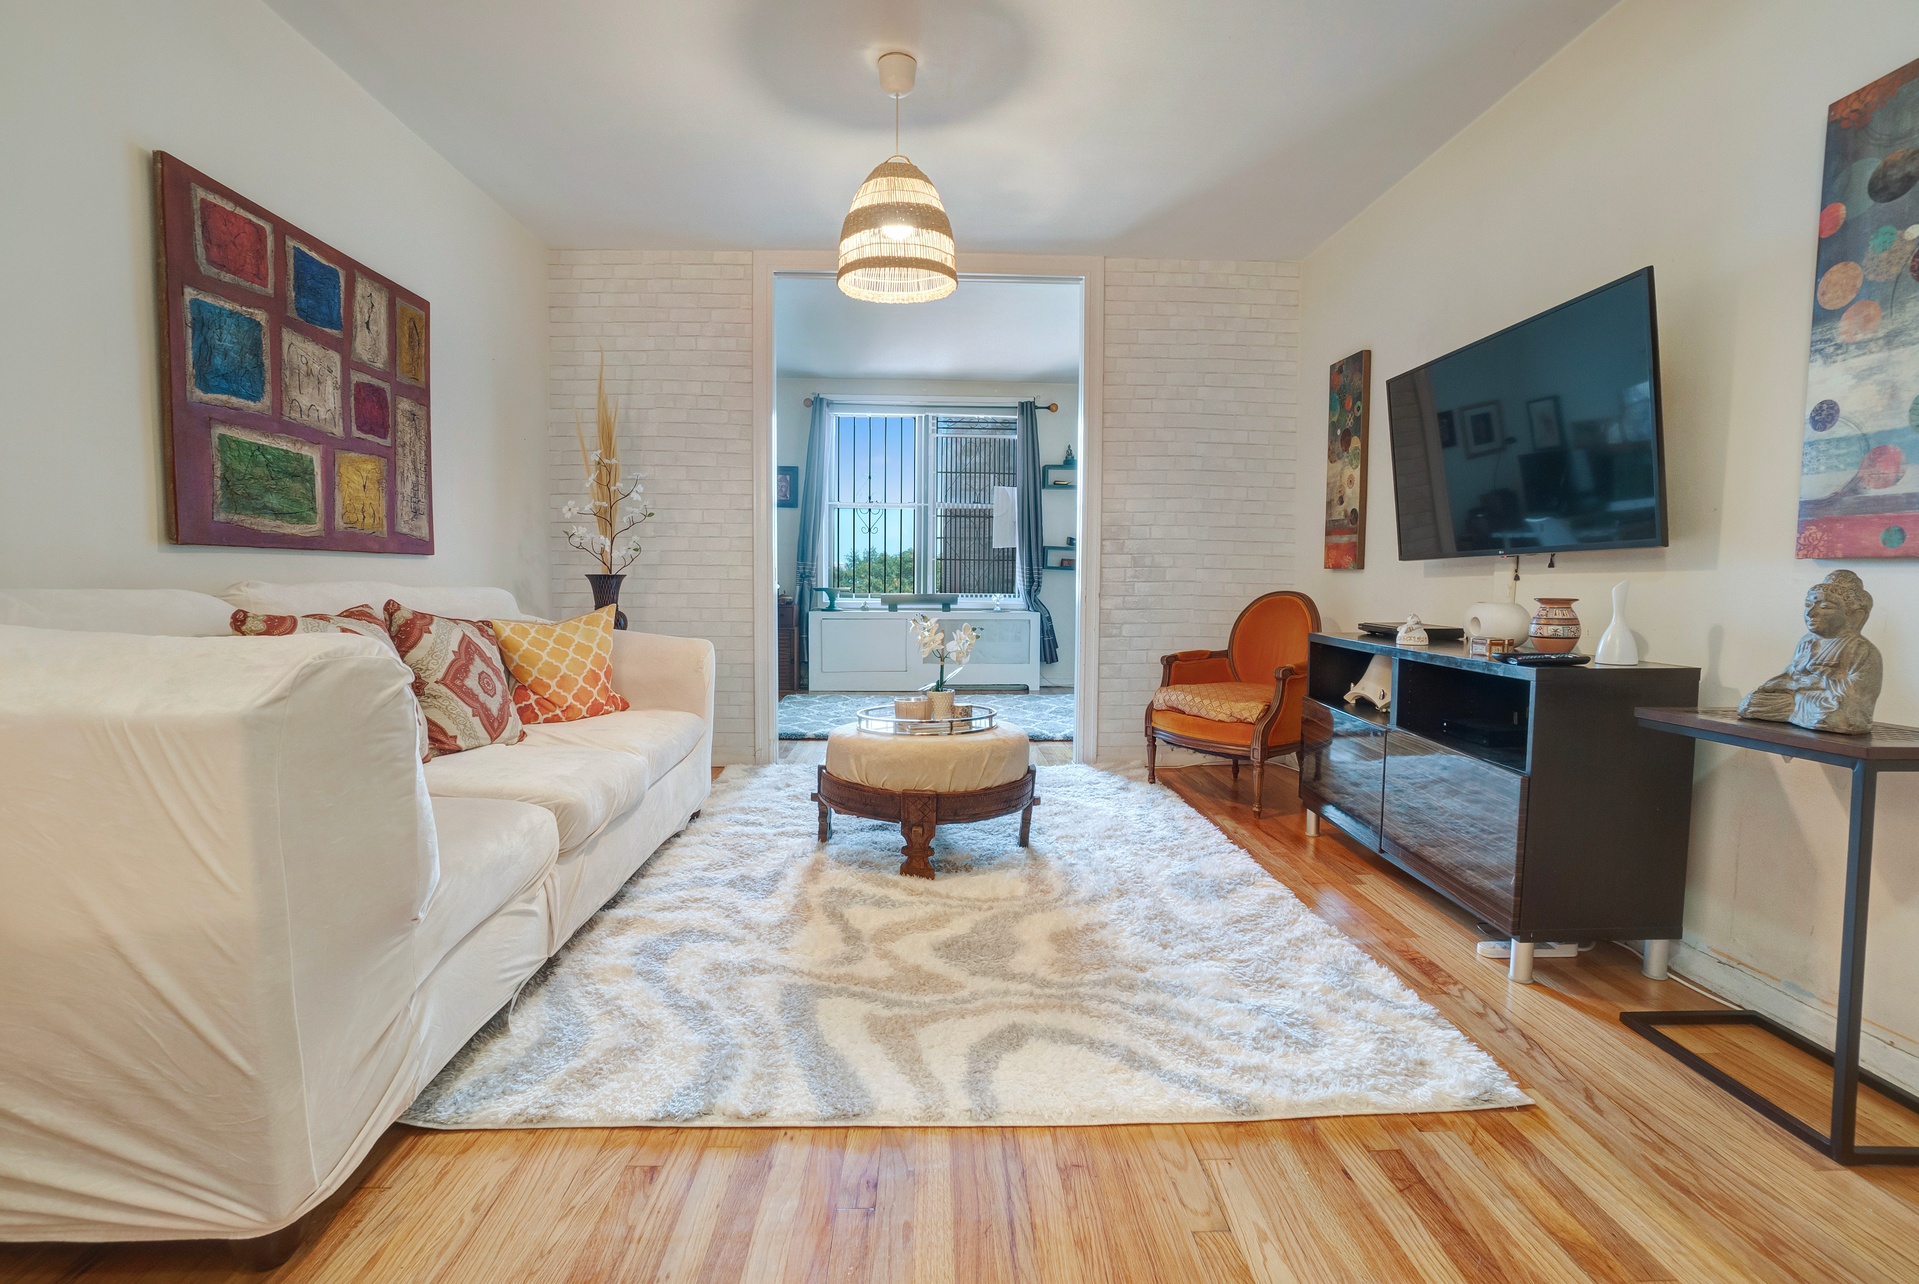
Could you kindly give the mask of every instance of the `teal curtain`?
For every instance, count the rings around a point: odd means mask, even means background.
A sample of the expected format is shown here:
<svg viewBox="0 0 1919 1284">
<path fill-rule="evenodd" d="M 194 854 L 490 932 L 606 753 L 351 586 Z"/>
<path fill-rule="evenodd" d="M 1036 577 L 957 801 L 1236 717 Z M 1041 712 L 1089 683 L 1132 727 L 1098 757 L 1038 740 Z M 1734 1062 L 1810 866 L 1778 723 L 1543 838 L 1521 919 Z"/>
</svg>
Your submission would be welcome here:
<svg viewBox="0 0 1919 1284">
<path fill-rule="evenodd" d="M 822 563 L 829 546 L 824 527 L 825 509 L 824 489 L 829 476 L 831 440 L 828 400 L 816 393 L 813 397 L 808 441 L 801 479 L 796 567 L 796 601 L 801 662 L 810 662 L 808 616 L 813 606 L 812 591 L 826 583 Z"/>
<path fill-rule="evenodd" d="M 1040 599 L 1045 561 L 1037 412 L 1037 402 L 1030 399 L 1019 402 L 1016 450 L 1016 483 L 1018 498 L 1018 576 L 1027 609 L 1038 612 L 1040 620 L 1042 662 L 1049 664 L 1058 662 L 1059 652 L 1053 621 L 1049 610 Z"/>
</svg>

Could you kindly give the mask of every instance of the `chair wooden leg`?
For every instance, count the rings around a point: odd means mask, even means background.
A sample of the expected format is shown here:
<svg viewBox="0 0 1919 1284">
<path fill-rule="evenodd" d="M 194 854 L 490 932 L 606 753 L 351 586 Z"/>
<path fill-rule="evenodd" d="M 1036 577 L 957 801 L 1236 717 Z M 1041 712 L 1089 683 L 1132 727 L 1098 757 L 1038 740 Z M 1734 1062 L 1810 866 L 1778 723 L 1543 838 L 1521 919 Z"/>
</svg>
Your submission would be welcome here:
<svg viewBox="0 0 1919 1284">
<path fill-rule="evenodd" d="M 1232 778 L 1236 785 L 1238 781 L 1240 773 L 1240 761 L 1236 758 L 1230 760 L 1231 774 Z"/>
<path fill-rule="evenodd" d="M 1020 847 L 1025 848 L 1030 846 L 1030 837 L 1033 803 L 1028 803 L 1021 813 L 1021 819 L 1018 843 Z"/>
<path fill-rule="evenodd" d="M 1253 815 L 1255 819 L 1261 818 L 1263 795 L 1262 791 L 1263 775 L 1263 758 L 1256 753 L 1252 758 Z"/>
<path fill-rule="evenodd" d="M 1146 737 L 1146 766 L 1148 783 L 1157 783 L 1156 776 L 1156 753 L 1157 739 L 1149 728 Z"/>
</svg>

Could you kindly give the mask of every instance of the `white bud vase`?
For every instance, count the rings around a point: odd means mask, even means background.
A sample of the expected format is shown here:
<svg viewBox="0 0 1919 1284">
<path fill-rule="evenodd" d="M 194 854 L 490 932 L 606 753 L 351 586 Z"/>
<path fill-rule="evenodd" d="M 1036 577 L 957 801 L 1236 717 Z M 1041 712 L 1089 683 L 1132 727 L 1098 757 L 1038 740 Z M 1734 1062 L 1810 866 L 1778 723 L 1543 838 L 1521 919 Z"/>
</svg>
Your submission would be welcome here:
<svg viewBox="0 0 1919 1284">
<path fill-rule="evenodd" d="M 1621 581 L 1612 588 L 1613 615 L 1610 623 L 1600 640 L 1594 654 L 1594 664 L 1613 666 L 1635 666 L 1640 660 L 1638 648 L 1626 616 L 1628 581 Z"/>
</svg>

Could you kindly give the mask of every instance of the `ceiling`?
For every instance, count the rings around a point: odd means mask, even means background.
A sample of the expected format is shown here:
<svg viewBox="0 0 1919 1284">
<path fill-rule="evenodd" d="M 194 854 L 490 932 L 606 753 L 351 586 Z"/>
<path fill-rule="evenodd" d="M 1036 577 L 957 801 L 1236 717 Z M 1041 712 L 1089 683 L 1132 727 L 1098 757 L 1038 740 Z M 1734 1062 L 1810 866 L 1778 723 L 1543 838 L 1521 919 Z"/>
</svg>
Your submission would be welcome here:
<svg viewBox="0 0 1919 1284">
<path fill-rule="evenodd" d="M 903 150 L 936 182 L 962 249 L 1208 258 L 1302 257 L 1599 17 L 1615 0 L 757 0 L 267 0 L 269 5 L 550 246 L 646 248 L 824 248 L 833 244 L 850 198 L 867 171 L 893 151 L 891 103 L 877 89 L 876 55 L 897 47 L 920 58 L 919 88 L 905 100 Z"/>
<path fill-rule="evenodd" d="M 1081 355 L 1081 288 L 1079 284 L 968 277 L 956 292 L 937 302 L 906 307 L 874 305 L 842 295 L 832 276 L 780 276 L 775 279 L 775 351 L 779 374 L 848 378 L 904 378 L 1003 381 L 1077 382 Z"/>
</svg>

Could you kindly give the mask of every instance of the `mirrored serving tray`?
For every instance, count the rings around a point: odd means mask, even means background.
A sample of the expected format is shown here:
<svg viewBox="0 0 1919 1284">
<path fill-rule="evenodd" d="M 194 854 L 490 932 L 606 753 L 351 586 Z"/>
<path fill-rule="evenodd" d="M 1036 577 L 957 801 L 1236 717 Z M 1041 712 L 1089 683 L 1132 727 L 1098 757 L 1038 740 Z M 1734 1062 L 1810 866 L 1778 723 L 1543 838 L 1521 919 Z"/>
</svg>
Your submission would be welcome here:
<svg viewBox="0 0 1919 1284">
<path fill-rule="evenodd" d="M 996 723 L 996 710 L 985 705 L 956 706 L 954 717 L 917 719 L 897 717 L 891 703 L 860 709 L 857 716 L 859 728 L 864 731 L 895 735 L 954 735 L 974 733 L 992 728 Z"/>
</svg>

